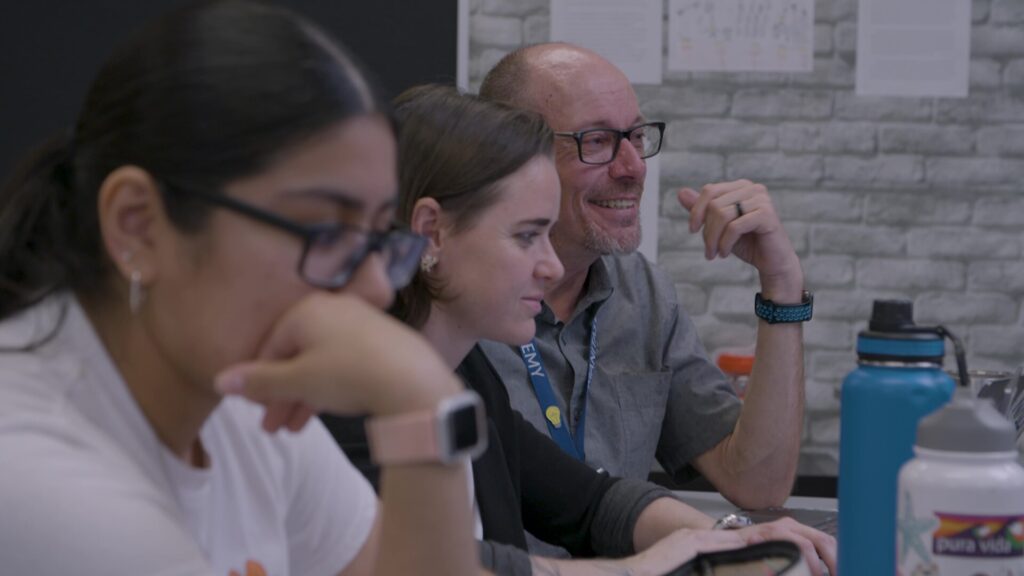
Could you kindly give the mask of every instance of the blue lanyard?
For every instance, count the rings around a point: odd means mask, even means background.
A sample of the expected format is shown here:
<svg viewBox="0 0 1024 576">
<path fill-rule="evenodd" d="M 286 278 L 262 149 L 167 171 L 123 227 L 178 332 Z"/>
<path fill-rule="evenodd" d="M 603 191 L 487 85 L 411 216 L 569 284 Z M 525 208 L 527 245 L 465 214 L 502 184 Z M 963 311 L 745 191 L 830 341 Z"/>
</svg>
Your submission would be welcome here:
<svg viewBox="0 0 1024 576">
<path fill-rule="evenodd" d="M 530 343 L 520 347 L 520 352 L 530 378 L 536 397 L 544 416 L 550 436 L 560 447 L 565 452 L 581 461 L 585 461 L 584 437 L 588 395 L 593 376 L 598 351 L 597 342 L 597 319 L 595 311 L 591 324 L 589 344 L 589 356 L 586 376 L 582 396 L 582 409 L 575 430 L 571 433 L 563 419 L 561 410 L 534 340 Z"/>
</svg>

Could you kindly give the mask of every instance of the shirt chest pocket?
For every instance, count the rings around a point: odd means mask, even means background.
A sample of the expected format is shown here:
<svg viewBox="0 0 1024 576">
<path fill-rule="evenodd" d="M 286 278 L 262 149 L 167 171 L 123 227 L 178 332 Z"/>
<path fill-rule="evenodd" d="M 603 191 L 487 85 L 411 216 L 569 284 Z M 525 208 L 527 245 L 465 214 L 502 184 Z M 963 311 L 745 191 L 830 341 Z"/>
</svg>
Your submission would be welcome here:
<svg viewBox="0 0 1024 576">
<path fill-rule="evenodd" d="M 627 476 L 638 478 L 646 478 L 655 461 L 655 453 L 660 435 L 668 398 L 671 373 L 666 371 L 625 374 L 610 376 L 610 382 L 618 397 L 621 418 L 625 442 L 624 459 L 624 471 Z"/>
</svg>

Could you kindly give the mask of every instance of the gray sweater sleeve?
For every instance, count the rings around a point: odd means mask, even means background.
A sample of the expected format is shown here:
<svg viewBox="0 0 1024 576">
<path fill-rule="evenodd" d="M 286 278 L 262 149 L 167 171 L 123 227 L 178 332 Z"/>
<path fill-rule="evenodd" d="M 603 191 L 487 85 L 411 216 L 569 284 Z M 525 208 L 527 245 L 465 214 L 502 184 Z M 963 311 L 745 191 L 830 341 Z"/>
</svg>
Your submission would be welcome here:
<svg viewBox="0 0 1024 576">
<path fill-rule="evenodd" d="M 532 567 L 528 552 L 516 547 L 489 541 L 478 541 L 481 564 L 499 576 L 532 576 Z"/>
<path fill-rule="evenodd" d="M 649 482 L 632 479 L 619 479 L 605 494 L 598 506 L 592 526 L 592 547 L 602 557 L 624 557 L 634 553 L 633 535 L 639 515 L 650 503 L 659 498 L 673 496 L 669 490 Z M 478 542 L 482 565 L 499 576 L 532 576 L 531 558 L 527 552 L 513 546 L 488 541 Z"/>
<path fill-rule="evenodd" d="M 602 498 L 595 515 L 592 527 L 592 548 L 601 556 L 614 558 L 627 556 L 635 553 L 633 542 L 633 535 L 639 515 L 650 503 L 659 498 L 666 497 L 673 498 L 671 491 L 649 482 L 635 479 L 619 479 Z"/>
</svg>

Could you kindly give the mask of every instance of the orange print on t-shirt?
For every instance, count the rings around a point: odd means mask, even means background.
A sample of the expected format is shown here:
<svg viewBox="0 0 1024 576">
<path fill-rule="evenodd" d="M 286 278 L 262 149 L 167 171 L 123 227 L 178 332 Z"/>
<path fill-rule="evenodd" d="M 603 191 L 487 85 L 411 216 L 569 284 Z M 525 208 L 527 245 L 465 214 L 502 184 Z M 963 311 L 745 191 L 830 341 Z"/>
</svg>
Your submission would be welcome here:
<svg viewBox="0 0 1024 576">
<path fill-rule="evenodd" d="M 265 569 L 257 562 L 251 560 L 246 562 L 245 571 L 244 575 L 234 570 L 230 572 L 229 576 L 267 576 Z"/>
</svg>

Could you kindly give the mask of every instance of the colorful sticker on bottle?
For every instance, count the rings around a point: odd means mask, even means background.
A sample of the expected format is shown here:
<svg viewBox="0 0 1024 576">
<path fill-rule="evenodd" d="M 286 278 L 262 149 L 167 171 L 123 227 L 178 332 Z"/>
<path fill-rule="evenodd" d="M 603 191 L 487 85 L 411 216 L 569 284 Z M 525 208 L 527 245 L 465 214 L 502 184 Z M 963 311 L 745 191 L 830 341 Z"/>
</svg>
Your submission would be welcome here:
<svg viewBox="0 0 1024 576">
<path fill-rule="evenodd" d="M 1001 516 L 982 516 L 935 512 L 940 524 L 932 535 L 932 552 L 937 556 L 948 556 L 978 558 L 1024 558 L 1024 516 L 1019 515 Z"/>
<path fill-rule="evenodd" d="M 938 522 L 927 514 L 919 516 L 915 513 L 912 496 L 908 492 L 904 492 L 902 499 L 902 509 L 897 520 L 898 563 L 901 567 L 906 562 L 912 561 L 912 556 L 916 555 L 924 564 L 917 564 L 917 568 L 934 566 L 933 559 L 926 542 L 926 535 L 936 528 Z M 922 570 L 916 569 L 912 573 L 916 575 Z"/>
</svg>

